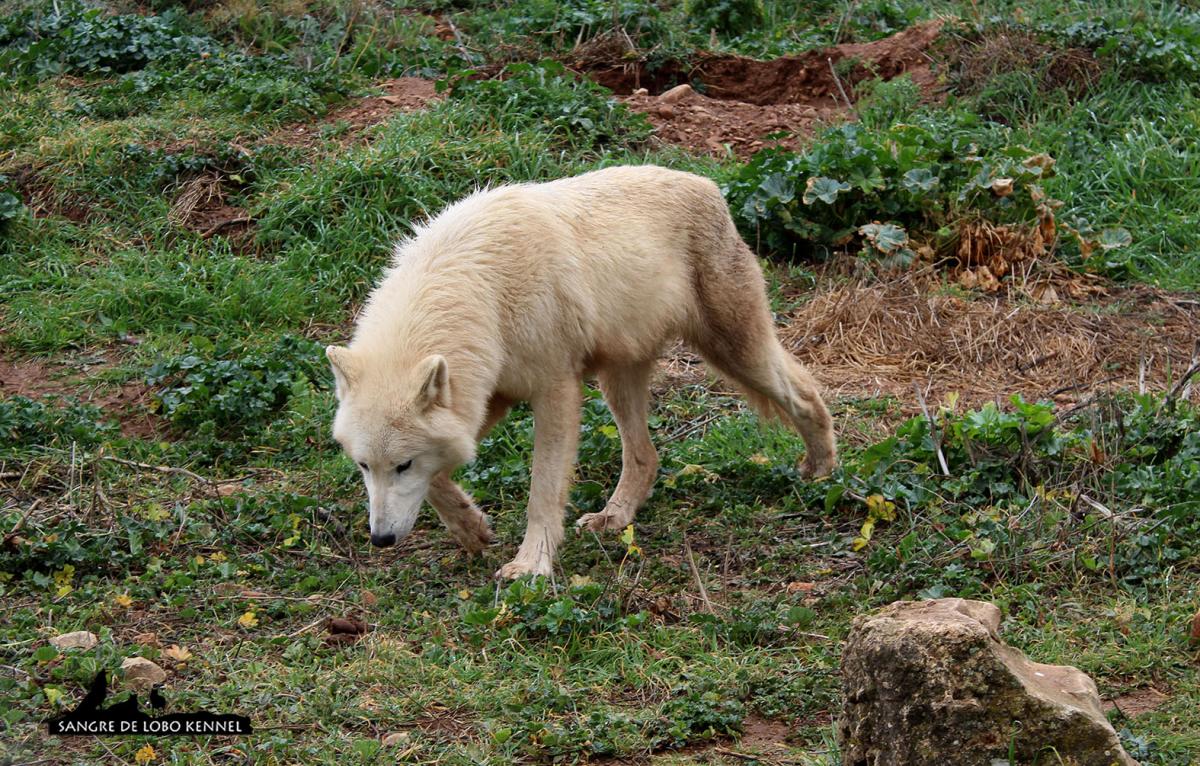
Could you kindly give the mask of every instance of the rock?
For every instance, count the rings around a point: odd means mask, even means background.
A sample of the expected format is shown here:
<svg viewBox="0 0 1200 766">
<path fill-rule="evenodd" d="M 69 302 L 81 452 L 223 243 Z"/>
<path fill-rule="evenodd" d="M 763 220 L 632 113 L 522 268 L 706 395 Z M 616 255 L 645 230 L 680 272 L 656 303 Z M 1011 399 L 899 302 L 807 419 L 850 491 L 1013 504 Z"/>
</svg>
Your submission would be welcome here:
<svg viewBox="0 0 1200 766">
<path fill-rule="evenodd" d="M 89 631 L 77 631 L 59 635 L 50 639 L 50 644 L 61 651 L 69 649 L 76 649 L 89 650 L 93 648 L 98 644 L 98 640 L 97 636 Z"/>
<path fill-rule="evenodd" d="M 392 747 L 407 742 L 410 736 L 408 731 L 402 732 L 393 732 L 385 734 L 381 739 L 381 743 L 383 747 Z"/>
<path fill-rule="evenodd" d="M 640 97 L 648 95 L 648 90 L 645 88 L 638 88 L 633 91 L 632 95 L 636 97 Z"/>
<path fill-rule="evenodd" d="M 993 604 L 959 599 L 942 599 L 923 602 L 895 602 L 875 614 L 855 619 L 842 658 L 844 708 L 837 727 L 845 766 L 990 766 L 995 762 L 1008 763 L 1010 746 L 1015 746 L 1017 763 L 1032 762 L 1048 748 L 1055 748 L 1054 762 L 1069 766 L 1138 766 L 1124 751 L 1116 734 L 1104 716 L 1095 684 L 1075 667 L 1037 664 L 999 639 L 1000 612 Z"/>
<path fill-rule="evenodd" d="M 675 108 L 669 104 L 663 104 L 658 106 L 655 108 L 655 112 L 659 117 L 666 118 L 673 118 L 675 114 Z"/>
<path fill-rule="evenodd" d="M 694 92 L 690 85 L 686 84 L 682 84 L 674 87 L 665 92 L 658 97 L 658 101 L 661 103 L 671 104 L 676 103 L 692 95 Z"/>
<path fill-rule="evenodd" d="M 166 672 L 158 665 L 142 657 L 131 657 L 125 659 L 121 666 L 127 686 L 139 692 L 148 690 L 152 687 L 165 681 L 167 676 Z"/>
</svg>

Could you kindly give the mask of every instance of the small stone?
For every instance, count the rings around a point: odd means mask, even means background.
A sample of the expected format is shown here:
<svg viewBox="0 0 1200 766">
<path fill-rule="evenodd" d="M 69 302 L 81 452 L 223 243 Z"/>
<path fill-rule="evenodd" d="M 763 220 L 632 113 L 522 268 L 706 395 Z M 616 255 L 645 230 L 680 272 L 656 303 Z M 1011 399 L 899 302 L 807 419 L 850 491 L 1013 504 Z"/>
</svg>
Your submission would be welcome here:
<svg viewBox="0 0 1200 766">
<path fill-rule="evenodd" d="M 98 640 L 97 636 L 89 631 L 75 631 L 57 636 L 50 639 L 51 645 L 60 650 L 75 649 L 89 650 L 93 648 L 98 644 Z"/>
<path fill-rule="evenodd" d="M 675 113 L 675 108 L 668 104 L 663 104 L 655 107 L 655 112 L 659 117 L 668 118 L 674 117 Z"/>
<path fill-rule="evenodd" d="M 648 90 L 645 88 L 638 88 L 632 92 L 632 96 L 644 96 L 648 95 Z"/>
<path fill-rule="evenodd" d="M 121 666 L 127 686 L 136 691 L 146 691 L 166 680 L 167 674 L 160 666 L 142 657 L 131 657 L 125 659 Z"/>
<path fill-rule="evenodd" d="M 384 735 L 381 740 L 383 747 L 391 747 L 400 744 L 402 744 L 409 739 L 409 732 L 391 732 Z"/>
<path fill-rule="evenodd" d="M 658 99 L 661 103 L 676 103 L 692 95 L 694 92 L 690 85 L 686 84 L 682 84 L 670 89 L 659 96 Z"/>
</svg>

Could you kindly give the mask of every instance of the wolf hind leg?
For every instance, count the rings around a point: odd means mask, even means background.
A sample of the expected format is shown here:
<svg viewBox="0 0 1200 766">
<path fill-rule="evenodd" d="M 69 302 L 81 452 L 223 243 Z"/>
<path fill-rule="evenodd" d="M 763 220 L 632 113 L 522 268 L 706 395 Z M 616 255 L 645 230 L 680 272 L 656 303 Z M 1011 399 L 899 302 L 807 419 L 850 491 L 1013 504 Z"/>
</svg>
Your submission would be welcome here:
<svg viewBox="0 0 1200 766">
<path fill-rule="evenodd" d="M 691 340 L 708 364 L 723 376 L 740 387 L 751 405 L 761 416 L 778 419 L 802 436 L 806 446 L 806 455 L 800 469 L 804 477 L 827 475 L 836 466 L 836 450 L 831 417 L 813 377 L 781 344 L 776 335 L 760 270 L 753 255 L 739 239 L 720 268 L 710 267 L 700 283 L 699 297 L 703 321 Z"/>
<path fill-rule="evenodd" d="M 654 363 L 650 360 L 639 364 L 602 369 L 598 375 L 601 388 L 617 426 L 622 444 L 622 470 L 616 489 L 601 513 L 585 514 L 578 519 L 577 526 L 595 531 L 610 529 L 622 529 L 632 523 L 635 513 L 648 497 L 656 480 L 659 463 L 657 452 L 650 438 L 647 421 L 649 404 L 649 382 Z"/>
</svg>

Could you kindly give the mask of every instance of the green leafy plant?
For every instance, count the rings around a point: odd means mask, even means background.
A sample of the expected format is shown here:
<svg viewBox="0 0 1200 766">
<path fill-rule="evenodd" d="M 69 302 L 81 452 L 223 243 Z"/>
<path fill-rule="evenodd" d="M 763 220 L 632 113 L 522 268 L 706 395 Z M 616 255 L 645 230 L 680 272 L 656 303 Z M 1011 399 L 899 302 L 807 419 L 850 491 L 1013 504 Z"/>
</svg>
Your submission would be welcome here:
<svg viewBox="0 0 1200 766">
<path fill-rule="evenodd" d="M 21 198 L 10 184 L 9 179 L 0 173 L 0 233 L 4 230 L 8 223 L 18 217 L 24 207 Z"/>
<path fill-rule="evenodd" d="M 22 396 L 14 396 L 0 400 L 0 439 L 9 447 L 51 447 L 70 448 L 71 444 L 90 446 L 99 444 L 119 433 L 117 426 L 104 418 L 100 408 L 70 400 L 61 402 L 50 399 L 35 400 Z"/>
<path fill-rule="evenodd" d="M 639 141 L 649 135 L 649 126 L 645 119 L 614 99 L 610 91 L 586 78 L 577 77 L 556 61 L 546 60 L 535 63 L 509 64 L 495 79 L 476 79 L 473 72 L 460 73 L 449 85 L 451 96 L 487 108 L 507 131 L 533 127 L 559 135 L 572 146 L 585 149 Z"/>
<path fill-rule="evenodd" d="M 689 23 L 701 31 L 707 33 L 712 31 L 722 37 L 736 37 L 754 30 L 765 22 L 766 14 L 762 0 L 689 0 L 685 6 L 685 12 Z"/>
<path fill-rule="evenodd" d="M 517 580 L 497 593 L 491 586 L 480 589 L 464 607 L 462 617 L 463 631 L 478 640 L 499 636 L 541 640 L 564 644 L 595 632 L 630 629 L 641 625 L 648 617 L 644 612 L 625 615 L 619 604 L 600 584 L 589 582 L 574 583 L 560 595 L 553 593 L 545 577 L 531 580 Z"/>
<path fill-rule="evenodd" d="M 179 426 L 194 428 L 209 424 L 218 431 L 253 428 L 261 425 L 290 399 L 294 391 L 312 381 L 323 379 L 325 369 L 320 344 L 291 336 L 284 336 L 265 353 L 252 353 L 235 358 L 212 358 L 199 352 L 156 364 L 147 373 L 147 382 L 158 387 L 155 396 L 162 414 Z"/>
<path fill-rule="evenodd" d="M 156 61 L 171 58 L 196 57 L 214 52 L 220 47 L 210 38 L 187 31 L 186 16 L 178 11 L 168 11 L 160 15 L 108 15 L 102 9 L 69 3 L 49 13 L 33 9 L 0 20 L 0 73 L 39 78 L 63 73 L 84 74 L 106 74 L 136 71 Z"/>
</svg>

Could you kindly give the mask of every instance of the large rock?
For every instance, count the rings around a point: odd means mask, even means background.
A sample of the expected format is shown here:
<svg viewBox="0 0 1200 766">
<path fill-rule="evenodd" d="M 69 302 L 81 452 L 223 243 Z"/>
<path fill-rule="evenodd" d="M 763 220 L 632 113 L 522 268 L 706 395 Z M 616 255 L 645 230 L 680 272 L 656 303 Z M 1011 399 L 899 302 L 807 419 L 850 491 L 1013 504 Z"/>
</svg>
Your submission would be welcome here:
<svg viewBox="0 0 1200 766">
<path fill-rule="evenodd" d="M 1016 749 L 1014 765 L 1038 762 L 1076 766 L 1138 766 L 1126 753 L 1104 715 L 1095 683 L 1077 668 L 1034 663 L 999 639 L 1000 612 L 993 604 L 959 599 L 944 599 L 922 602 L 898 602 L 854 621 L 842 658 L 844 709 L 838 726 L 844 766 L 992 766 L 1010 763 L 1010 748 Z M 1059 760 L 1045 750 L 1053 747 Z"/>
</svg>

